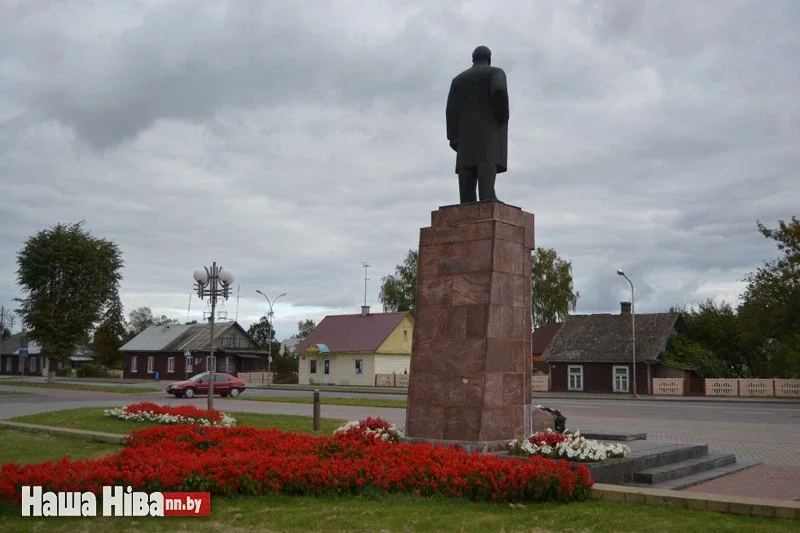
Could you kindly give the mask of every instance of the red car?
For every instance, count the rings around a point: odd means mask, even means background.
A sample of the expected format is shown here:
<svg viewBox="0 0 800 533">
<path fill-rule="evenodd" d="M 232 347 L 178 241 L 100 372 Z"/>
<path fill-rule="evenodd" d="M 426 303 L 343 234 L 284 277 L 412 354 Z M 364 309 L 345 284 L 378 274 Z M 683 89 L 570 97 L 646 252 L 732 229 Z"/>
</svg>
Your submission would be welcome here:
<svg viewBox="0 0 800 533">
<path fill-rule="evenodd" d="M 203 394 L 207 395 L 209 390 L 209 373 L 205 372 L 194 376 L 188 380 L 170 384 L 166 389 L 167 393 L 172 394 L 179 398 L 181 397 L 192 398 L 199 394 Z M 246 389 L 245 382 L 229 374 L 217 372 L 213 374 L 214 378 L 214 393 L 224 397 L 230 396 L 237 397 Z"/>
</svg>

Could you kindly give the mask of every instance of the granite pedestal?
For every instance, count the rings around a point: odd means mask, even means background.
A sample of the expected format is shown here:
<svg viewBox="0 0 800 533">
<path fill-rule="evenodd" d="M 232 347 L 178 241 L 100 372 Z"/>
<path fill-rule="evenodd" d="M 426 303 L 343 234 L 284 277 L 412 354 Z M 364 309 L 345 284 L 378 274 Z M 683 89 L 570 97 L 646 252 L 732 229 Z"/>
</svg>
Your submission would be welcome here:
<svg viewBox="0 0 800 533">
<path fill-rule="evenodd" d="M 443 207 L 432 213 L 432 226 L 421 229 L 413 350 L 410 366 L 405 440 L 409 442 L 430 442 L 489 452 L 507 449 L 509 440 L 531 433 L 531 253 L 534 247 L 534 216 L 518 208 L 498 202 L 480 202 Z"/>
</svg>

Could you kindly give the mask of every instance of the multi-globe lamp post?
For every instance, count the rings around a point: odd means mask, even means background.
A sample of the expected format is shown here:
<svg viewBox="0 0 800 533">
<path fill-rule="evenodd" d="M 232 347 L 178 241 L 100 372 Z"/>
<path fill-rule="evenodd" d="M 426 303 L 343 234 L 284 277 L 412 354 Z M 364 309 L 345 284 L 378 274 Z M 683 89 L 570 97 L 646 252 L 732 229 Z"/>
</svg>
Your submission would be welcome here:
<svg viewBox="0 0 800 533">
<path fill-rule="evenodd" d="M 281 297 L 286 295 L 286 293 L 282 293 L 271 300 L 261 290 L 256 290 L 256 292 L 262 295 L 267 301 L 269 305 L 268 324 L 268 387 L 271 383 L 271 361 L 272 357 L 271 353 L 273 328 L 272 324 L 273 316 L 274 316 L 273 307 L 274 303 Z"/>
<path fill-rule="evenodd" d="M 632 333 L 632 359 L 633 363 L 632 372 L 632 386 L 633 396 L 638 398 L 636 387 L 636 357 L 635 344 L 636 340 L 635 331 L 635 314 L 634 291 L 634 287 L 632 281 L 625 275 L 624 271 L 620 269 L 621 270 L 617 270 L 617 274 L 625 278 L 629 282 L 631 289 L 631 311 Z"/>
<path fill-rule="evenodd" d="M 216 363 L 214 353 L 214 330 L 216 305 L 217 299 L 221 297 L 227 300 L 230 293 L 230 288 L 234 278 L 232 274 L 213 262 L 212 266 L 195 270 L 193 276 L 196 282 L 195 288 L 200 299 L 209 298 L 211 309 L 209 321 L 210 325 L 210 354 L 206 365 L 209 375 L 208 404 L 208 410 L 213 409 L 214 381 L 214 373 L 216 369 Z"/>
</svg>

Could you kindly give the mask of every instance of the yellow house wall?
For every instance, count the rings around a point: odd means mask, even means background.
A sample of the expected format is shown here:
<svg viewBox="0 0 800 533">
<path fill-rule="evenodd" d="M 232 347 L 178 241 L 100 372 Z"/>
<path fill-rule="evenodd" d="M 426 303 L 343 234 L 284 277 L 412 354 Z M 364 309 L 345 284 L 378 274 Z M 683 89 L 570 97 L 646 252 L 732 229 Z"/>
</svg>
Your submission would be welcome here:
<svg viewBox="0 0 800 533">
<path fill-rule="evenodd" d="M 387 354 L 375 355 L 375 361 L 374 365 L 376 374 L 393 374 L 391 373 L 402 374 L 408 372 L 410 365 L 411 356 L 406 354 L 397 354 L 393 355 Z"/>
<path fill-rule="evenodd" d="M 376 352 L 378 354 L 400 354 L 411 355 L 412 351 L 413 323 L 413 319 L 407 315 L 396 327 L 381 345 Z"/>
<path fill-rule="evenodd" d="M 329 384 L 348 385 L 375 386 L 375 355 L 369 353 L 347 354 L 338 353 L 328 356 L 307 356 L 305 360 L 300 361 L 298 376 L 298 383 L 303 384 L 323 384 L 323 376 L 324 362 L 326 358 L 330 359 L 330 369 Z M 355 374 L 355 359 L 361 359 L 363 363 L 363 374 Z M 311 360 L 317 360 L 317 374 L 310 374 Z"/>
</svg>

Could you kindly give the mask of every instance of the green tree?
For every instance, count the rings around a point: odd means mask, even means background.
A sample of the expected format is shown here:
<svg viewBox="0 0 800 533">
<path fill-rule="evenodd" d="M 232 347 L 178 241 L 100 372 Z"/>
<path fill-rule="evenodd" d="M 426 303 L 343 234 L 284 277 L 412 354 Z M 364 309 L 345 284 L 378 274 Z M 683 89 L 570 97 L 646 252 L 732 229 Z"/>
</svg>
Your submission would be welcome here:
<svg viewBox="0 0 800 533">
<path fill-rule="evenodd" d="M 152 311 L 149 307 L 140 307 L 130 312 L 129 317 L 129 323 L 128 330 L 131 338 L 134 337 L 142 332 L 150 326 L 155 324 L 155 320 Z"/>
<path fill-rule="evenodd" d="M 578 299 L 580 294 L 574 290 L 571 263 L 560 258 L 554 249 L 537 248 L 533 254 L 531 270 L 532 281 L 531 290 L 531 302 L 532 324 L 534 329 L 551 322 L 560 322 L 567 318 L 568 314 L 576 309 Z"/>
<path fill-rule="evenodd" d="M 385 312 L 407 311 L 414 315 L 415 309 L 419 254 L 416 250 L 409 250 L 403 264 L 396 266 L 394 275 L 383 276 L 379 296 Z"/>
<path fill-rule="evenodd" d="M 11 335 L 11 330 L 8 328 L 4 327 L 2 333 L 2 340 L 8 339 Z"/>
<path fill-rule="evenodd" d="M 664 358 L 665 363 L 694 370 L 700 378 L 735 378 L 762 377 L 766 370 L 760 365 L 757 355 L 748 343 L 744 333 L 742 321 L 731 304 L 726 302 L 717 304 L 710 298 L 693 309 L 681 308 L 672 308 L 671 312 L 680 312 L 682 318 L 678 327 L 678 334 L 669 341 Z"/>
<path fill-rule="evenodd" d="M 110 368 L 115 367 L 120 367 L 122 362 L 123 357 L 119 350 L 128 337 L 128 333 L 123 316 L 122 304 L 117 297 L 108 308 L 102 321 L 99 326 L 95 329 L 93 337 L 93 346 L 96 362 Z"/>
<path fill-rule="evenodd" d="M 739 307 L 739 313 L 745 326 L 746 337 L 758 356 L 761 370 L 765 377 L 776 377 L 783 378 L 800 377 L 800 220 L 793 216 L 789 223 L 779 219 L 778 228 L 770 229 L 757 221 L 758 231 L 766 237 L 775 241 L 778 249 L 782 254 L 778 259 L 765 263 L 763 267 L 745 277 L 746 286 Z"/>
<path fill-rule="evenodd" d="M 315 321 L 312 319 L 307 319 L 305 320 L 298 321 L 298 333 L 291 336 L 291 338 L 296 339 L 305 339 L 315 329 L 316 325 Z"/>
<path fill-rule="evenodd" d="M 247 332 L 256 342 L 262 349 L 266 349 L 271 340 L 273 343 L 275 339 L 275 332 L 266 316 L 262 316 L 259 321 L 254 323 L 248 328 Z"/>
<path fill-rule="evenodd" d="M 86 339 L 91 328 L 100 321 L 106 311 L 118 297 L 118 290 L 123 263 L 119 249 L 113 242 L 94 237 L 80 224 L 58 224 L 29 238 L 17 256 L 17 279 L 24 297 L 16 299 L 20 304 L 18 311 L 30 340 L 36 341 L 50 360 L 48 381 L 54 382 L 57 362 L 67 362 L 75 349 L 76 344 Z"/>
</svg>

